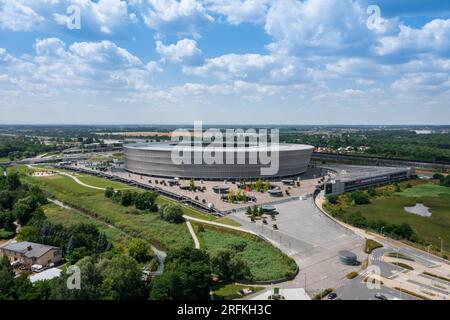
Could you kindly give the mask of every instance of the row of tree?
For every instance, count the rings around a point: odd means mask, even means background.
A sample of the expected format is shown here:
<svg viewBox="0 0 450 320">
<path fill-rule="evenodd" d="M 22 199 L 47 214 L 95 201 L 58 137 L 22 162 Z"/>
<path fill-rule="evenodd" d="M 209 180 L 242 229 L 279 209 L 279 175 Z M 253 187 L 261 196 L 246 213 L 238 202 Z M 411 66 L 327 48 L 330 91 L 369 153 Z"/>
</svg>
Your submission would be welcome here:
<svg viewBox="0 0 450 320">
<path fill-rule="evenodd" d="M 107 187 L 105 190 L 105 197 L 111 198 L 113 202 L 120 204 L 127 207 L 134 205 L 137 209 L 142 210 L 148 210 L 152 212 L 158 211 L 158 207 L 156 201 L 158 194 L 154 192 L 134 192 L 127 190 L 122 192 L 121 190 L 116 191 L 111 187 Z"/>
</svg>

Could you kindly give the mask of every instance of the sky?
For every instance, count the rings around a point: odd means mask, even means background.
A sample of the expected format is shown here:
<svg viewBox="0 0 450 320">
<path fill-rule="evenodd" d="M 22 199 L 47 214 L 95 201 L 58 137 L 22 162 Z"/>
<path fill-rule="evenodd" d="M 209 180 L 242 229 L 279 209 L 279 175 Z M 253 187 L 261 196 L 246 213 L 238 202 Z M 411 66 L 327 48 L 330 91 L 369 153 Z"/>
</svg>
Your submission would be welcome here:
<svg viewBox="0 0 450 320">
<path fill-rule="evenodd" d="M 432 0 L 105 0 L 0 0 L 0 124 L 162 124 L 203 122 L 214 124 L 450 124 L 450 1 Z"/>
</svg>

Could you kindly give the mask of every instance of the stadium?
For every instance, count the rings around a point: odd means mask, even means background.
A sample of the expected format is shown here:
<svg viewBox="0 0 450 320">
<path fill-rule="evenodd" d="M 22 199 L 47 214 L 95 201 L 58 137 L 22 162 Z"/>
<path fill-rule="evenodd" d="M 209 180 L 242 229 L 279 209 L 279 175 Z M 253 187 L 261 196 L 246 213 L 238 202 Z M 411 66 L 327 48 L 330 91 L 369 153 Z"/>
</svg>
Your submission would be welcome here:
<svg viewBox="0 0 450 320">
<path fill-rule="evenodd" d="M 254 145 L 229 147 L 225 146 L 216 148 L 215 152 L 220 153 L 223 158 L 222 164 L 209 164 L 202 160 L 200 164 L 195 164 L 194 158 L 194 154 L 205 150 L 201 147 L 188 145 L 182 147 L 183 153 L 190 154 L 191 160 L 187 163 L 178 164 L 172 161 L 172 153 L 178 144 L 167 142 L 150 143 L 130 144 L 124 146 L 125 162 L 125 169 L 130 172 L 150 176 L 168 178 L 189 178 L 211 180 L 225 180 L 256 179 L 260 177 L 273 178 L 278 178 L 296 176 L 307 171 L 311 156 L 314 148 L 312 146 L 291 144 L 279 144 L 278 147 L 279 160 L 278 164 L 279 168 L 276 174 L 266 175 L 262 174 L 262 169 L 270 167 L 271 164 L 260 160 L 259 155 L 264 152 L 275 157 L 270 148 L 265 148 Z M 237 159 L 245 159 L 244 164 L 238 164 Z M 228 159 L 235 159 L 231 164 Z M 258 159 L 256 162 L 249 159 Z"/>
</svg>

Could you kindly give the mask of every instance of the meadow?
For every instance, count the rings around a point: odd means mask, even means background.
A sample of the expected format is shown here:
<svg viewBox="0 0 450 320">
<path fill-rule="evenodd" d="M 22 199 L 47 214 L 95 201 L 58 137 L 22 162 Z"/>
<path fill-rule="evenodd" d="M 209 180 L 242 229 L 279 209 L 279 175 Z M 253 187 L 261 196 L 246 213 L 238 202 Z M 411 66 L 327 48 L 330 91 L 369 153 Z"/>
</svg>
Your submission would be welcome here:
<svg viewBox="0 0 450 320">
<path fill-rule="evenodd" d="M 236 231 L 230 230 L 208 225 L 204 225 L 204 232 L 198 232 L 198 223 L 193 223 L 202 248 L 205 248 L 209 253 L 213 254 L 219 250 L 227 247 L 233 244 L 244 242 L 246 245 L 244 250 L 238 254 L 243 260 L 247 262 L 254 280 L 261 281 L 280 279 L 284 277 L 289 276 L 295 273 L 297 267 L 295 261 L 285 255 L 277 248 L 265 241 L 255 236 Z"/>
</svg>

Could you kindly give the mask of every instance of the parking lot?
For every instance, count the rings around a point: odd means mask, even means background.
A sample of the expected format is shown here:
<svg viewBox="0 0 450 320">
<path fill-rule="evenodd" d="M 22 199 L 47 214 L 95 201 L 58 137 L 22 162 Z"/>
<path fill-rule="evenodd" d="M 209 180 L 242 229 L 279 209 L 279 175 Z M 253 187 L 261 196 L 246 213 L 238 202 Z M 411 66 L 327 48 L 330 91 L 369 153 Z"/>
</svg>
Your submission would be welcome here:
<svg viewBox="0 0 450 320">
<path fill-rule="evenodd" d="M 298 276 L 293 280 L 282 284 L 281 287 L 293 288 L 306 286 L 307 291 L 311 296 L 327 288 L 336 288 L 348 281 L 345 277 L 349 272 L 361 270 L 361 266 L 348 266 L 341 263 L 337 257 L 340 250 L 350 250 L 356 254 L 360 262 L 368 256 L 363 252 L 364 240 L 331 220 L 316 207 L 311 197 L 306 199 L 287 202 L 275 206 L 279 213 L 274 222 L 268 217 L 266 226 L 262 221 L 251 222 L 244 212 L 235 213 L 230 216 L 243 225 L 243 227 L 258 233 L 263 236 L 290 256 L 295 259 L 300 268 Z M 278 230 L 274 230 L 273 224 L 278 226 Z"/>
</svg>

